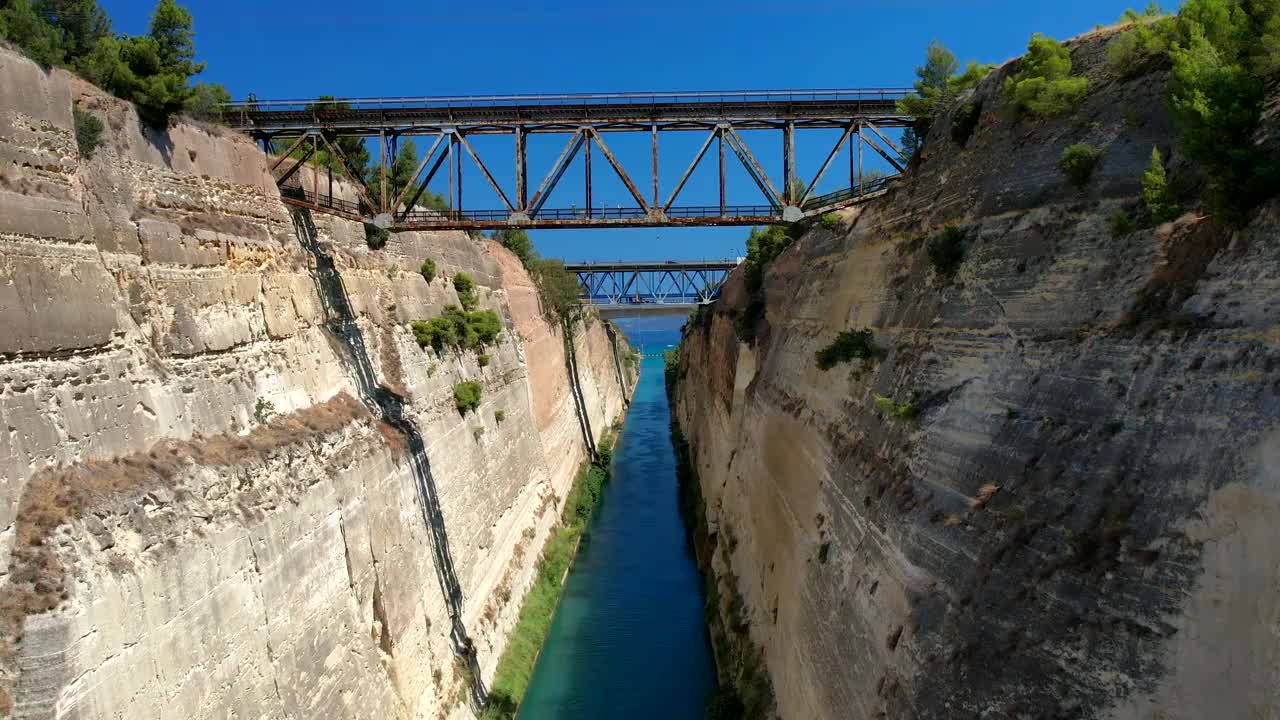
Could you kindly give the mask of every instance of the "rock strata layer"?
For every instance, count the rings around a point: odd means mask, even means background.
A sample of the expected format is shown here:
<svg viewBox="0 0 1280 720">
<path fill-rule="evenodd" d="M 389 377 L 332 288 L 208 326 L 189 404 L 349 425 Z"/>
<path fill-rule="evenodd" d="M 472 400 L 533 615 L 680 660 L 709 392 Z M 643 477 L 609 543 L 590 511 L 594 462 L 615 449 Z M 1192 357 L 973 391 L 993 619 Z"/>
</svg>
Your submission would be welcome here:
<svg viewBox="0 0 1280 720">
<path fill-rule="evenodd" d="M 582 402 L 574 402 L 562 329 L 543 318 L 535 287 L 517 259 L 495 243 L 455 233 L 396 233 L 382 251 L 369 251 L 360 224 L 293 211 L 281 202 L 264 156 L 246 137 L 181 121 L 162 132 L 141 125 L 131 107 L 58 70 L 51 72 L 0 48 L 0 403 L 0 676 L 3 702 L 21 718 L 208 718 L 471 717 L 473 686 L 490 678 L 533 572 L 537 555 L 589 443 L 622 415 L 631 389 L 617 368 L 626 342 L 593 315 L 575 326 L 571 338 Z M 498 313 L 504 330 L 494 345 L 479 351 L 438 353 L 418 347 L 408 326 L 460 303 L 449 279 L 460 270 L 476 280 L 481 307 Z M 86 158 L 77 150 L 73 106 L 103 120 L 102 143 Z M 481 405 L 464 416 L 455 407 L 453 386 L 463 380 L 482 384 Z M 437 277 L 429 283 L 416 269 L 427 256 L 436 261 Z M 474 668 L 457 655 L 470 642 Z"/>
<path fill-rule="evenodd" d="M 764 310 L 756 323 L 742 273 L 734 273 L 715 309 L 686 327 L 676 413 L 692 450 L 714 549 L 707 556 L 718 577 L 718 614 L 757 650 L 774 692 L 778 718 L 1135 718 L 1275 717 L 1280 711 L 1280 276 L 1280 200 L 1271 199 L 1241 228 L 1227 227 L 1207 211 L 1190 211 L 1171 223 L 1117 235 L 1109 219 L 1121 212 L 1140 219 L 1139 183 L 1154 146 L 1172 158 L 1171 178 L 1198 178 L 1176 151 L 1174 128 L 1162 101 L 1166 79 L 1159 71 L 1123 81 L 1105 67 L 1105 30 L 1070 43 L 1075 69 L 1091 77 L 1089 99 L 1063 118 L 1013 118 L 999 90 L 1017 61 L 996 71 L 960 103 L 979 107 L 977 127 L 963 145 L 944 116 L 933 128 L 922 162 L 885 197 L 816 226 L 770 264 L 764 276 Z M 820 370 L 814 356 L 844 330 L 870 329 L 882 354 Z M 1104 152 L 1085 190 L 1075 189 L 1056 166 L 1064 148 L 1085 141 Z M 948 224 L 961 231 L 966 257 L 951 278 L 933 268 L 928 246 Z M 737 652 L 721 674 L 739 680 L 752 653 Z M 1260 143 L 1280 130 L 1274 90 Z"/>
</svg>

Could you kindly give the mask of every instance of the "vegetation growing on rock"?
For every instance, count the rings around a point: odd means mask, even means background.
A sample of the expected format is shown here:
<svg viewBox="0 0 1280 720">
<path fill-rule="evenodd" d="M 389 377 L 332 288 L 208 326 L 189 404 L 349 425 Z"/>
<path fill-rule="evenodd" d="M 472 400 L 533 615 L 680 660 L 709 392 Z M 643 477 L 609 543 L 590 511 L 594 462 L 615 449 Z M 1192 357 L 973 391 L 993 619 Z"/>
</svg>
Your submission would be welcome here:
<svg viewBox="0 0 1280 720">
<path fill-rule="evenodd" d="M 1159 150 L 1153 146 L 1150 163 L 1142 178 L 1141 198 L 1153 222 L 1158 223 L 1167 222 L 1177 217 L 1180 211 L 1170 197 L 1166 174 Z"/>
<path fill-rule="evenodd" d="M 103 125 L 97 116 L 92 113 L 76 107 L 73 112 L 74 127 L 77 147 L 81 155 L 86 159 L 91 158 L 101 139 Z"/>
<path fill-rule="evenodd" d="M 476 410 L 479 406 L 482 394 L 482 386 L 476 381 L 463 381 L 454 385 L 453 392 L 456 406 L 461 415 L 465 416 L 467 412 Z"/>
<path fill-rule="evenodd" d="M 913 162 L 918 156 L 924 141 L 937 117 L 950 109 L 959 95 L 977 85 L 979 81 L 988 75 L 993 66 L 970 61 L 962 73 L 956 56 L 938 41 L 934 39 L 926 49 L 926 64 L 915 68 L 917 79 L 914 83 L 915 92 L 898 101 L 898 111 L 915 116 L 916 124 L 903 132 L 902 139 L 904 161 Z M 980 106 L 969 105 L 971 116 L 966 119 L 970 126 L 961 143 L 965 142 L 976 123 Z"/>
<path fill-rule="evenodd" d="M 954 274 L 965 258 L 964 232 L 955 226 L 949 224 L 939 235 L 929 240 L 927 247 L 928 256 L 936 272 L 942 276 L 950 276 Z"/>
<path fill-rule="evenodd" d="M 840 332 L 830 344 L 815 353 L 815 359 L 818 369 L 828 370 L 840 363 L 848 362 L 854 359 L 870 359 L 883 351 L 875 344 L 873 332 L 867 328 L 860 330 L 847 330 Z"/>
<path fill-rule="evenodd" d="M 418 344 L 422 347 L 430 346 L 438 352 L 443 352 L 446 347 L 453 347 L 459 349 L 473 349 L 489 345 L 499 337 L 502 329 L 501 321 L 492 310 L 464 311 L 455 306 L 450 305 L 445 307 L 440 315 L 426 322 L 418 321 L 411 324 L 411 329 Z"/>
<path fill-rule="evenodd" d="M 597 443 L 597 460 L 581 467 L 566 499 L 560 524 L 553 529 L 544 547 L 538 564 L 536 577 L 521 606 L 518 619 L 497 666 L 487 705 L 481 715 L 481 720 L 514 720 L 529 685 L 538 655 L 548 634 L 563 587 L 562 582 L 573 560 L 579 541 L 598 503 L 604 487 L 609 478 L 609 462 L 612 456 L 613 439 L 607 435 Z"/>
<path fill-rule="evenodd" d="M 457 272 L 453 279 L 453 284 L 463 310 L 471 311 L 477 306 L 479 301 L 475 284 L 471 277 L 465 272 Z"/>
<path fill-rule="evenodd" d="M 1081 190 L 1086 187 L 1096 167 L 1103 155 L 1102 150 L 1086 143 L 1077 143 L 1066 148 L 1058 160 L 1058 167 L 1074 187 Z"/>
<path fill-rule="evenodd" d="M 1088 93 L 1089 82 L 1087 78 L 1071 75 L 1072 65 L 1070 50 L 1054 39 L 1036 32 L 1029 41 L 1027 54 L 1023 57 L 1020 71 L 1006 79 L 1004 88 L 1012 107 L 1017 111 L 1040 115 L 1058 115 L 1076 107 Z"/>
<path fill-rule="evenodd" d="M 190 82 L 192 78 L 204 70 L 205 64 L 195 62 L 193 19 L 189 11 L 172 0 L 160 0 L 155 7 L 147 35 L 112 34 L 110 19 L 94 0 L 9 0 L 0 11 L 0 35 L 21 48 L 29 57 L 45 66 L 64 66 L 107 91 L 136 104 L 140 116 L 151 124 L 163 126 L 171 114 L 183 112 L 206 119 L 217 119 L 218 103 L 230 100 L 222 85 Z"/>
<path fill-rule="evenodd" d="M 422 276 L 428 283 L 432 282 L 436 274 L 437 268 L 435 261 L 431 258 L 425 258 L 421 263 L 419 271 Z"/>
</svg>

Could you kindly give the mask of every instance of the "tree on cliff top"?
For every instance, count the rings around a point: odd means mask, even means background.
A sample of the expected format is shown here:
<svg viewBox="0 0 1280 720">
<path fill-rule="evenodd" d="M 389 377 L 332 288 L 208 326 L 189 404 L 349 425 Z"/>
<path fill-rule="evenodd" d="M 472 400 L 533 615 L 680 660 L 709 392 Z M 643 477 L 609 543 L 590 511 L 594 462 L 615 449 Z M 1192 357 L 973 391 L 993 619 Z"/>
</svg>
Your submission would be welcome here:
<svg viewBox="0 0 1280 720">
<path fill-rule="evenodd" d="M 40 64 L 66 66 L 105 90 L 136 104 L 143 119 L 152 124 L 164 124 L 172 113 L 184 111 L 207 118 L 218 117 L 218 104 L 230 97 L 222 86 L 214 84 L 191 85 L 191 79 L 204 70 L 204 64 L 195 62 L 193 19 L 189 11 L 172 0 L 159 0 L 153 13 L 148 34 L 139 36 L 113 35 L 110 31 L 110 20 L 93 0 L 8 0 L 0 10 L 0 33 Z"/>
<path fill-rule="evenodd" d="M 950 107 L 958 95 L 974 86 L 989 73 L 993 66 L 970 61 L 963 72 L 955 55 L 936 39 L 927 46 L 925 65 L 914 68 L 917 79 L 914 83 L 915 92 L 898 101 L 898 111 L 915 116 L 917 125 L 904 131 L 902 142 L 905 158 L 908 162 L 917 155 L 937 115 Z"/>
</svg>

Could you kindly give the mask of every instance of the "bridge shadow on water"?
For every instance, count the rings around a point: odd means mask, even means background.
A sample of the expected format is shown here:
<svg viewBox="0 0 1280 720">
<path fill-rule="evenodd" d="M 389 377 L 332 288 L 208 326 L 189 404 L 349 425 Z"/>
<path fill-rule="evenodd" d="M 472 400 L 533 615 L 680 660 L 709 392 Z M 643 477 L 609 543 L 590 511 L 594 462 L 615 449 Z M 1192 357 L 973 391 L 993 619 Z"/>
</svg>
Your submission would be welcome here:
<svg viewBox="0 0 1280 720">
<path fill-rule="evenodd" d="M 362 401 L 379 415 L 381 420 L 399 432 L 406 440 L 410 465 L 425 525 L 429 529 L 437 580 L 447 605 L 451 623 L 450 640 L 454 654 L 465 662 L 472 683 L 470 700 L 473 710 L 479 713 L 487 701 L 487 693 L 482 680 L 476 651 L 463 622 L 464 598 L 451 553 L 446 525 L 423 439 L 415 424 L 404 415 L 404 398 L 379 384 L 340 273 L 336 269 L 333 258 L 320 247 L 310 210 L 291 209 L 296 234 L 303 247 L 314 258 L 315 266 L 312 275 L 327 318 L 326 328 L 346 350 L 349 356 L 352 378 Z"/>
</svg>

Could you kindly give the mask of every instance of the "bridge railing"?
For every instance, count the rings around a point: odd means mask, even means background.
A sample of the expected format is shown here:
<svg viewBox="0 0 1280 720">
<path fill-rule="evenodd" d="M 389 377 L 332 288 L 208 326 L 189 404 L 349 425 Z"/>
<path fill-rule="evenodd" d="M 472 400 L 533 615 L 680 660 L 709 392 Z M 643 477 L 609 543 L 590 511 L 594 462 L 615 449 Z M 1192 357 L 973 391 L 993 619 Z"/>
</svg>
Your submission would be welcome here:
<svg viewBox="0 0 1280 720">
<path fill-rule="evenodd" d="M 884 189 L 891 181 L 900 176 L 896 174 L 877 179 L 854 187 L 841 189 L 822 195 L 809 198 L 803 205 L 803 209 L 808 210 L 825 206 L 858 197 Z"/>
<path fill-rule="evenodd" d="M 436 108 L 579 105 L 609 105 L 730 104 L 755 103 L 895 101 L 914 91 L 909 88 L 861 88 L 855 89 L 739 90 L 678 92 L 574 93 L 560 94 L 508 94 L 445 96 L 409 96 L 366 98 L 345 98 L 266 100 L 249 99 L 223 103 L 224 110 L 238 112 L 275 112 L 304 110 L 347 109 Z"/>
</svg>

